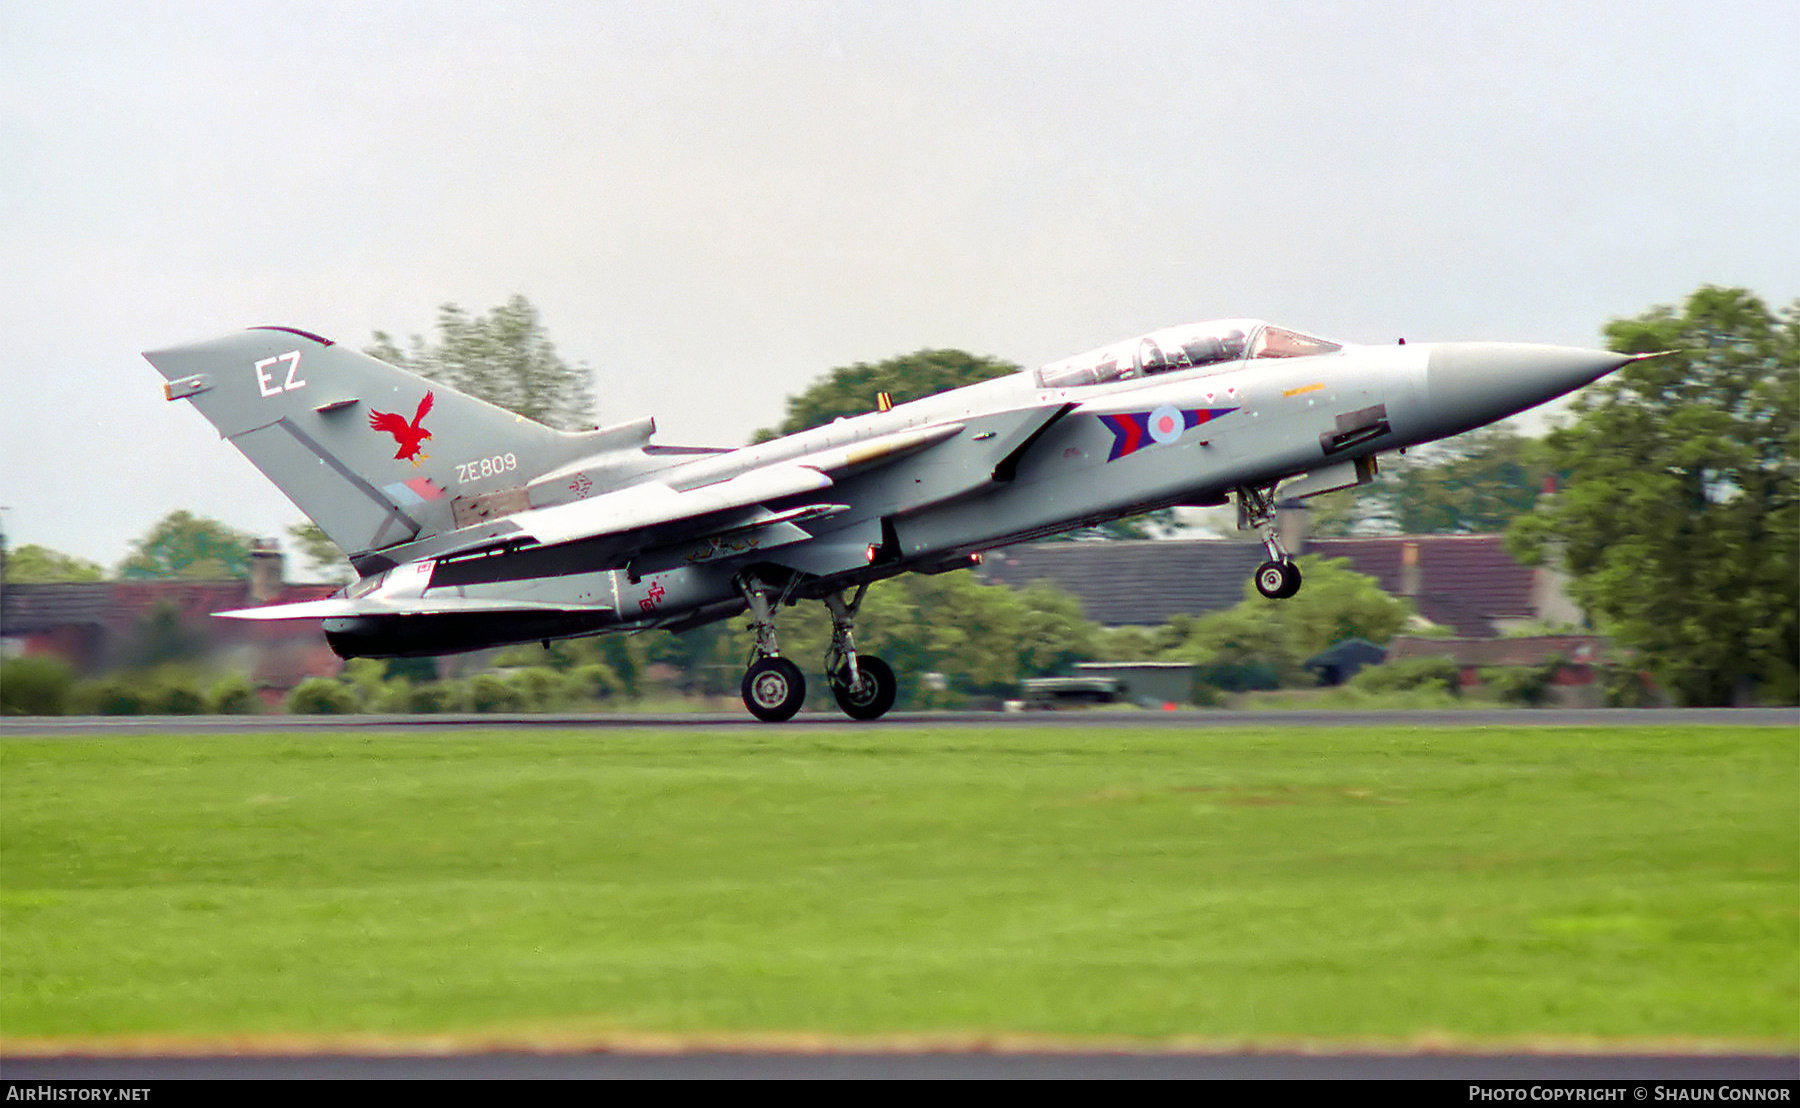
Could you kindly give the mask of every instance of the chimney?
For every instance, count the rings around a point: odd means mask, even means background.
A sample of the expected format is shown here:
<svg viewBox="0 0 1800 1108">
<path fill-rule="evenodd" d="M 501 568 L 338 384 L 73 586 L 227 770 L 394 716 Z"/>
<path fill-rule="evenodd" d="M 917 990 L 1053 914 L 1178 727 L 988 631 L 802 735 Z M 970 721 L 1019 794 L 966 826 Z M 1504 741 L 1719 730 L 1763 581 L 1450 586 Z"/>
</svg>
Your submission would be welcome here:
<svg viewBox="0 0 1800 1108">
<path fill-rule="evenodd" d="M 273 539 L 252 540 L 250 552 L 251 561 L 249 587 L 249 600 L 255 604 L 265 604 L 277 599 L 284 589 L 284 558 L 278 542 Z"/>
<path fill-rule="evenodd" d="M 1416 540 L 1407 540 L 1403 543 L 1401 555 L 1400 582 L 1400 594 L 1407 597 L 1417 597 L 1421 590 L 1422 576 L 1419 564 L 1419 546 Z"/>
</svg>

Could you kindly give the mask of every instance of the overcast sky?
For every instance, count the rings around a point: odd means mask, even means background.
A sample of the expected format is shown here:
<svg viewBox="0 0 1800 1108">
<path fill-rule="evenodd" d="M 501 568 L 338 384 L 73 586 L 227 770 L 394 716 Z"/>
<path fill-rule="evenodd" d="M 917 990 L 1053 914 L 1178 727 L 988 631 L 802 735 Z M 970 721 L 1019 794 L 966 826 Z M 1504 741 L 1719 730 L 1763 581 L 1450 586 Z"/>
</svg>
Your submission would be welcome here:
<svg viewBox="0 0 1800 1108">
<path fill-rule="evenodd" d="M 771 2 L 67 3 L 0 4 L 0 497 L 9 544 L 39 543 L 112 566 L 165 513 L 183 507 L 255 534 L 278 535 L 303 518 L 185 403 L 167 403 L 141 351 L 260 324 L 290 324 L 362 347 L 373 331 L 428 333 L 443 301 L 480 312 L 519 292 L 534 302 L 564 359 L 592 367 L 602 423 L 656 414 L 662 442 L 734 445 L 781 418 L 784 399 L 835 366 L 951 346 L 1032 366 L 1160 326 L 1224 316 L 1260 316 L 1349 341 L 1496 339 L 1598 345 L 1605 321 L 1680 300 L 1703 283 L 1746 286 L 1777 305 L 1800 296 L 1800 12 L 1794 0 L 1411 2 Z"/>
</svg>

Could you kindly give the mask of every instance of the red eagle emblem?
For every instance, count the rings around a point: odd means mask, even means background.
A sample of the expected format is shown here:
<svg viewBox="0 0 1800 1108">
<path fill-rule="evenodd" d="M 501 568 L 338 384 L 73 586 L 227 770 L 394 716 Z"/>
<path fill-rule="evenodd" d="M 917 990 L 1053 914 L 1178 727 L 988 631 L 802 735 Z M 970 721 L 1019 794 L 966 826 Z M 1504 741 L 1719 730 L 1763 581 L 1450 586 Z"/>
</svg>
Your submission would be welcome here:
<svg viewBox="0 0 1800 1108">
<path fill-rule="evenodd" d="M 416 413 L 410 423 L 400 414 L 375 411 L 368 417 L 371 429 L 393 435 L 399 448 L 395 456 L 396 460 L 409 460 L 414 467 L 419 467 L 422 459 L 430 457 L 420 452 L 423 441 L 433 436 L 420 425 L 433 406 L 433 393 L 428 390 L 418 407 Z"/>
</svg>

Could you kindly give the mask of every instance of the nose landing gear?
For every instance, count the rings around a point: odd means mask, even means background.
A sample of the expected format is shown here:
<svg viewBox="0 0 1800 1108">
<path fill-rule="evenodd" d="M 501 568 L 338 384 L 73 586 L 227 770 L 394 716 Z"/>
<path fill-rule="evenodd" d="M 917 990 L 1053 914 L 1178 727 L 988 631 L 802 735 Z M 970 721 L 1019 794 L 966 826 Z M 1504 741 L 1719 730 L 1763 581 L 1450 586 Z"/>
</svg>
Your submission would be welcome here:
<svg viewBox="0 0 1800 1108">
<path fill-rule="evenodd" d="M 1269 599 L 1283 599 L 1291 597 L 1299 591 L 1302 581 L 1299 567 L 1280 542 L 1275 529 L 1275 502 L 1273 486 L 1258 488 L 1241 486 L 1236 489 L 1240 529 L 1253 529 L 1257 531 L 1270 558 L 1257 568 L 1253 579 L 1258 592 Z"/>
</svg>

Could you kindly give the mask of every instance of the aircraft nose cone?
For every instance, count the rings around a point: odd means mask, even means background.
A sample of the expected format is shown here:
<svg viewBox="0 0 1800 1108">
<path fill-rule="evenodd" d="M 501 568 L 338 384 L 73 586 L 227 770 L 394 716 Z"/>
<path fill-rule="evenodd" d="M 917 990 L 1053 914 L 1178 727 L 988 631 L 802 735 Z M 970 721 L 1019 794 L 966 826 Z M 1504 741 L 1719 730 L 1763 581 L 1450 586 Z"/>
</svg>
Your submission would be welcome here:
<svg viewBox="0 0 1800 1108">
<path fill-rule="evenodd" d="M 1632 361 L 1634 356 L 1593 349 L 1514 343 L 1446 343 L 1434 345 L 1428 360 L 1426 380 L 1434 422 L 1449 429 L 1438 432 L 1444 436 L 1477 427 L 1541 404 L 1590 383 Z"/>
</svg>

